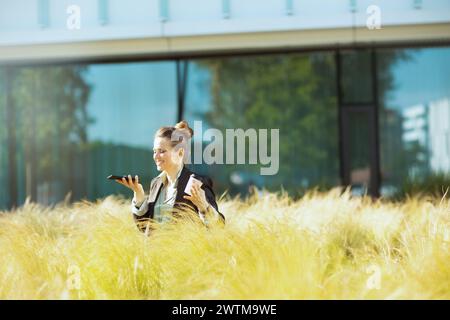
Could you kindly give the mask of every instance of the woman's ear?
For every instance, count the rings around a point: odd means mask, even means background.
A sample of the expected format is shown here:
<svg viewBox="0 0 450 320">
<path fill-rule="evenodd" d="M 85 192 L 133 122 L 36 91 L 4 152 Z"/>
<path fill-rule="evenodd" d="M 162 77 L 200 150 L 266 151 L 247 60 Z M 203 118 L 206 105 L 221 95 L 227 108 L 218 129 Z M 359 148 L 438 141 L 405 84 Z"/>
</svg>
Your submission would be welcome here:
<svg viewBox="0 0 450 320">
<path fill-rule="evenodd" d="M 184 149 L 183 148 L 179 148 L 178 153 L 179 157 L 182 159 L 184 159 Z"/>
</svg>

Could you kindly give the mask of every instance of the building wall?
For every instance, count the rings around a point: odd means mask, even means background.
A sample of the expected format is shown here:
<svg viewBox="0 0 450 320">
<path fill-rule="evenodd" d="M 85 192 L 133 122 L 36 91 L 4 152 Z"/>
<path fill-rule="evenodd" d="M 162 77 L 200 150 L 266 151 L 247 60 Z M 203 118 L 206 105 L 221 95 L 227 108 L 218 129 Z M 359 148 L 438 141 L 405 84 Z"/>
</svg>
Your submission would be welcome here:
<svg viewBox="0 0 450 320">
<path fill-rule="evenodd" d="M 295 196 L 311 187 L 328 188 L 344 183 L 341 169 L 343 158 L 339 143 L 341 139 L 339 113 L 347 109 L 342 103 L 362 102 L 352 107 L 376 110 L 379 119 L 380 181 L 374 185 L 382 195 L 390 195 L 399 191 L 406 180 L 413 178 L 426 179 L 430 173 L 448 173 L 448 102 L 450 98 L 450 47 L 375 49 L 374 56 L 371 50 L 317 51 L 289 53 L 244 55 L 160 61 L 54 64 L 42 66 L 4 66 L 0 68 L 0 125 L 1 207 L 24 203 L 26 196 L 45 204 L 62 201 L 69 193 L 73 199 L 94 199 L 116 193 L 128 194 L 126 190 L 105 179 L 108 174 L 138 174 L 146 186 L 156 173 L 151 156 L 152 136 L 159 126 L 173 124 L 181 117 L 191 122 L 202 121 L 204 131 L 212 127 L 224 132 L 225 128 L 280 128 L 279 171 L 273 176 L 260 176 L 261 163 L 254 165 L 222 164 L 208 165 L 204 162 L 194 166 L 194 170 L 212 176 L 217 192 L 246 193 L 251 185 L 277 191 L 281 186 Z M 351 163 L 347 170 L 358 192 L 365 193 L 377 173 L 371 166 L 368 156 L 378 146 L 368 138 L 371 118 L 357 116 L 348 125 Z M 193 141 L 206 147 L 207 139 L 197 129 Z M 376 57 L 376 73 L 363 65 L 372 63 L 366 57 Z M 376 81 L 378 105 L 373 102 L 372 81 Z M 337 52 L 342 56 L 341 74 L 338 78 Z M 178 98 L 182 86 L 183 92 L 181 110 Z M 413 113 L 420 106 L 422 114 Z M 181 87 L 176 83 L 185 78 Z"/>
<path fill-rule="evenodd" d="M 132 0 L 128 1 L 114 0 L 4 0 L 0 6 L 0 61 L 14 61 L 99 58 L 109 56 L 170 56 L 176 54 L 192 54 L 218 51 L 249 50 L 286 47 L 294 48 L 323 46 L 352 45 L 360 43 L 380 43 L 406 41 L 441 41 L 450 39 L 450 2 L 446 0 L 423 1 L 417 0 L 380 0 L 376 1 L 362 0 L 339 1 L 335 0 L 247 0 L 243 1 L 231 0 Z M 69 30 L 66 23 L 70 15 L 66 10 L 71 4 L 80 7 L 80 29 Z M 378 14 L 370 8 L 371 4 L 379 7 L 380 29 L 369 30 L 365 24 Z"/>
<path fill-rule="evenodd" d="M 259 174 L 260 166 L 242 165 L 197 165 L 194 170 L 213 176 L 217 192 L 246 193 L 252 185 L 278 191 L 281 186 L 296 196 L 310 187 L 327 188 L 341 184 L 357 184 L 358 192 L 375 194 L 390 195 L 400 190 L 404 181 L 416 175 L 425 180 L 430 173 L 448 172 L 446 144 L 448 132 L 448 102 L 450 98 L 450 36 L 449 1 L 374 1 L 381 9 L 382 29 L 370 30 L 364 25 L 368 16 L 365 10 L 373 1 L 283 1 L 189 1 L 175 0 L 93 1 L 20 0 L 1 2 L 0 21 L 0 209 L 22 204 L 27 197 L 45 204 L 61 201 L 69 194 L 74 199 L 94 199 L 114 193 L 128 194 L 123 188 L 104 179 L 109 174 L 139 174 L 146 185 L 156 173 L 151 158 L 152 135 L 159 126 L 172 124 L 183 117 L 192 122 L 200 119 L 206 128 L 280 128 L 280 171 L 276 176 L 263 177 Z M 78 4 L 82 11 L 81 30 L 67 30 L 67 4 Z M 418 105 L 428 110 L 424 129 L 415 117 L 408 117 L 408 109 Z M 346 139 L 340 114 L 360 106 L 368 112 L 350 114 Z M 407 136 L 419 130 L 423 136 L 417 145 Z M 372 133 L 367 128 L 375 123 L 379 124 Z M 352 156 L 345 159 L 346 150 Z"/>
</svg>

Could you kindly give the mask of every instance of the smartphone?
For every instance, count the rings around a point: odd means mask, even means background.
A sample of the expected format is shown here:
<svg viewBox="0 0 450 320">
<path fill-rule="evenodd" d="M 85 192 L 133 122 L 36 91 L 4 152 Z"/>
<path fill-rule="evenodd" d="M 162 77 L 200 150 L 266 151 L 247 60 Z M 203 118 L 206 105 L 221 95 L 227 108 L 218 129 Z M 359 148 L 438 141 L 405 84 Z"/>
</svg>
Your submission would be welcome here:
<svg viewBox="0 0 450 320">
<path fill-rule="evenodd" d="M 125 178 L 128 182 L 128 176 L 124 175 L 125 176 L 110 175 L 106 178 L 112 180 L 122 180 L 122 178 Z M 133 176 L 132 175 L 132 179 L 133 183 L 135 181 L 135 177 Z"/>
</svg>

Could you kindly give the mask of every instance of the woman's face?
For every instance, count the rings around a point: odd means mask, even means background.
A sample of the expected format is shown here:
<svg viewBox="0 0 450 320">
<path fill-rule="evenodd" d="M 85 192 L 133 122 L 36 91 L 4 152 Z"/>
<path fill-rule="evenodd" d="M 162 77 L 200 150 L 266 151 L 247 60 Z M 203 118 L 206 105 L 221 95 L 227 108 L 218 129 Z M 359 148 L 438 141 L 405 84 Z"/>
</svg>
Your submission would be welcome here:
<svg viewBox="0 0 450 320">
<path fill-rule="evenodd" d="M 173 148 L 169 139 L 165 138 L 157 137 L 154 139 L 153 156 L 158 171 L 166 171 L 177 167 L 182 164 L 183 157 L 183 153 L 182 148 Z"/>
</svg>

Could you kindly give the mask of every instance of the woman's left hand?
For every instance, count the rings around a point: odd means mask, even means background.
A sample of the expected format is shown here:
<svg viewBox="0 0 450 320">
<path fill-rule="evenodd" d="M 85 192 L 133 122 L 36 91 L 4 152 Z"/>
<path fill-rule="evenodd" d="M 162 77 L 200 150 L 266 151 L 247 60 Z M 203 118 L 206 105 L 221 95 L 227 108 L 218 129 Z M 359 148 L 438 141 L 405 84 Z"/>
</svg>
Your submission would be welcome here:
<svg viewBox="0 0 450 320">
<path fill-rule="evenodd" d="M 192 185 L 191 192 L 192 196 L 186 195 L 185 194 L 184 198 L 191 201 L 198 209 L 201 213 L 204 213 L 207 209 L 209 205 L 209 204 L 206 198 L 205 191 L 202 189 L 200 184 L 196 183 Z"/>
</svg>

